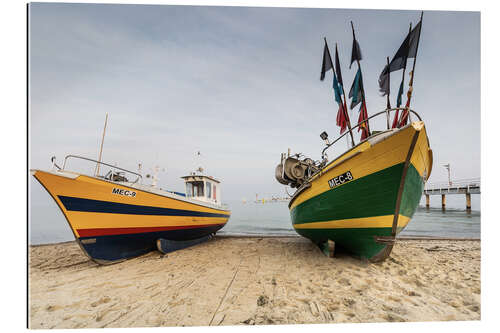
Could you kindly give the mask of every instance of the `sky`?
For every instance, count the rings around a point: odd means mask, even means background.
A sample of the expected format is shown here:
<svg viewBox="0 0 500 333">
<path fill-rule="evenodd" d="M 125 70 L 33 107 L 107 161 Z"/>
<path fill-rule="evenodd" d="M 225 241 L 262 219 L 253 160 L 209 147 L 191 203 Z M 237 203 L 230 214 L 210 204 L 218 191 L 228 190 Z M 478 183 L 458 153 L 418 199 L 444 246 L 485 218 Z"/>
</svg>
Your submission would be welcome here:
<svg viewBox="0 0 500 333">
<path fill-rule="evenodd" d="M 109 116 L 103 150 L 102 161 L 135 170 L 140 162 L 146 174 L 157 164 L 166 171 L 158 173 L 161 188 L 183 191 L 183 182 L 180 178 L 201 165 L 208 174 L 222 180 L 222 200 L 227 201 L 286 194 L 285 188 L 274 179 L 274 171 L 282 152 L 302 153 L 318 161 L 324 145 L 318 134 L 326 130 L 331 138 L 338 137 L 339 129 L 335 124 L 337 107 L 331 86 L 332 74 L 328 72 L 325 81 L 319 81 L 325 36 L 332 50 L 338 44 L 345 89 L 349 89 L 357 69 L 355 64 L 349 69 L 352 42 L 351 19 L 354 25 L 363 56 L 361 63 L 369 115 L 384 110 L 386 99 L 379 95 L 377 80 L 388 56 L 392 58 L 406 35 L 410 22 L 416 25 L 421 11 L 386 10 L 177 6 L 167 5 L 125 5 L 32 3 L 30 7 L 29 51 L 29 120 L 30 168 L 51 169 L 50 157 L 55 155 L 60 163 L 68 153 L 97 159 L 106 112 Z M 480 12 L 425 11 L 415 72 L 412 108 L 424 119 L 434 156 L 434 166 L 429 182 L 445 181 L 448 176 L 443 164 L 451 163 L 451 179 L 480 178 Z M 50 198 L 42 194 L 41 187 L 31 179 L 32 203 Z M 392 91 L 396 92 L 402 75 L 400 71 L 391 74 Z M 347 147 L 342 141 L 337 150 L 329 153 L 330 159 Z M 383 129 L 384 121 L 371 125 L 372 129 Z M 357 120 L 357 109 L 350 111 L 351 119 Z M 91 173 L 93 165 L 84 170 Z"/>
</svg>

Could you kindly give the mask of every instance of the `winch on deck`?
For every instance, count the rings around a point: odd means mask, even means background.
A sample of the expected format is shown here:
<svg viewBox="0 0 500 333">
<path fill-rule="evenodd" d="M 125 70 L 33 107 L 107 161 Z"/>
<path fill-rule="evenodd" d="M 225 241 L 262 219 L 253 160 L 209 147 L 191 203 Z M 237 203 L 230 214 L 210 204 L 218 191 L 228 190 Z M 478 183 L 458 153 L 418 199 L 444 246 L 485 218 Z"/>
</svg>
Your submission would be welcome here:
<svg viewBox="0 0 500 333">
<path fill-rule="evenodd" d="M 293 188 L 298 187 L 304 183 L 309 177 L 321 169 L 320 162 L 316 162 L 309 158 L 302 158 L 300 153 L 290 156 L 290 154 L 282 153 L 281 156 L 281 162 L 277 166 L 275 170 L 275 176 L 278 182 L 284 185 L 289 185 Z"/>
</svg>

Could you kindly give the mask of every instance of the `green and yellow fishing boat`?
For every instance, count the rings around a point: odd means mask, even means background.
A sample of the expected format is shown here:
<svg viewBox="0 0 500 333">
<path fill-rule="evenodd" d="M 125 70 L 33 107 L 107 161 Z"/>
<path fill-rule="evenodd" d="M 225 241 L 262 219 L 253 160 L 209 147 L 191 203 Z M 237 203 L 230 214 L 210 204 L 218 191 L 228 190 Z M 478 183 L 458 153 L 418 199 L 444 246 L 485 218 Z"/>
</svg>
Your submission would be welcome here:
<svg viewBox="0 0 500 333">
<path fill-rule="evenodd" d="M 433 157 L 424 123 L 419 115 L 410 108 L 413 86 L 413 76 L 422 22 L 423 12 L 420 21 L 408 34 L 392 60 L 387 59 L 387 63 L 379 78 L 380 91 L 387 96 L 387 108 L 368 118 L 360 64 L 361 53 L 352 22 L 353 44 L 351 63 L 357 62 L 358 70 L 349 93 L 352 108 L 361 103 L 358 124 L 351 128 L 340 66 L 337 44 L 335 48 L 335 69 L 325 37 L 321 81 L 330 69 L 333 73 L 333 88 L 339 108 L 337 116 L 337 125 L 341 127 L 341 136 L 330 144 L 326 131 L 320 135 L 327 145 L 323 150 L 321 160 L 314 161 L 299 154 L 282 154 L 280 163 L 276 168 L 275 175 L 278 182 L 296 189 L 289 202 L 290 213 L 293 226 L 297 233 L 311 240 L 326 252 L 332 253 L 332 248 L 342 248 L 356 256 L 374 261 L 382 261 L 390 255 L 397 235 L 405 228 L 413 216 L 421 198 L 425 183 L 431 174 Z M 389 73 L 403 68 L 403 74 L 398 95 L 397 108 L 391 108 L 389 100 L 390 88 Z M 351 147 L 329 162 L 325 152 L 346 135 L 350 136 Z M 414 58 L 405 107 L 400 107 L 404 84 L 404 75 L 408 58 Z M 373 117 L 385 117 L 387 126 L 384 130 L 371 132 L 369 124 Z M 359 143 L 355 145 L 353 131 L 357 128 L 362 131 Z M 394 115 L 391 127 L 390 115 Z"/>
<path fill-rule="evenodd" d="M 282 161 L 276 169 L 276 177 L 282 183 L 298 186 L 289 203 L 292 224 L 296 232 L 322 247 L 330 240 L 334 242 L 336 247 L 342 248 L 359 257 L 375 261 L 383 260 L 390 254 L 397 234 L 404 229 L 412 217 L 419 203 L 425 183 L 432 170 L 432 153 L 423 121 L 415 121 L 399 129 L 391 129 L 371 136 L 325 165 L 315 166 L 312 160 L 282 154 Z"/>
</svg>

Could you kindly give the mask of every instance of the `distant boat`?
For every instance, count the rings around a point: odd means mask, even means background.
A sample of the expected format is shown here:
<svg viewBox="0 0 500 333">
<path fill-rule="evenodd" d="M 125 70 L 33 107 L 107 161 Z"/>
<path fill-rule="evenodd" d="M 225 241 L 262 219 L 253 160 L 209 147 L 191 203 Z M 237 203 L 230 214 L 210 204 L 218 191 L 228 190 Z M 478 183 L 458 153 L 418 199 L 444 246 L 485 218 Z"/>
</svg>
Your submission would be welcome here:
<svg viewBox="0 0 500 333">
<path fill-rule="evenodd" d="M 194 172 L 184 177 L 186 193 L 166 191 L 150 185 L 141 185 L 142 176 L 138 173 L 80 156 L 67 155 L 63 167 L 59 168 L 54 162 L 55 168 L 51 171 L 31 170 L 32 174 L 49 193 L 61 210 L 71 228 L 77 242 L 85 254 L 99 264 L 109 264 L 144 254 L 158 248 L 162 253 L 196 244 L 214 234 L 226 224 L 230 216 L 230 210 L 222 204 L 220 182 L 212 177 Z M 65 169 L 66 162 L 70 157 L 93 162 L 109 167 L 109 172 L 104 176 L 92 176 L 70 171 Z M 126 177 L 129 173 L 137 179 L 129 181 Z"/>
</svg>

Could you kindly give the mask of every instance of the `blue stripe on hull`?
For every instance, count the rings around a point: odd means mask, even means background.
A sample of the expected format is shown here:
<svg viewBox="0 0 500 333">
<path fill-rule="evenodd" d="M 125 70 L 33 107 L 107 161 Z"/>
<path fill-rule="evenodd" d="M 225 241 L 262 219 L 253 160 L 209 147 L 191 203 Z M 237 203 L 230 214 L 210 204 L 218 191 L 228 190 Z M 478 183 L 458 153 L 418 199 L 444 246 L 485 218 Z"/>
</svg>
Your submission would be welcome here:
<svg viewBox="0 0 500 333">
<path fill-rule="evenodd" d="M 135 205 L 112 202 L 64 196 L 58 196 L 58 197 L 68 211 L 96 212 L 101 213 L 125 214 L 144 215 L 178 216 L 214 217 L 229 217 L 229 214 L 223 214 L 186 210 L 157 207 L 136 205 Z"/>
<path fill-rule="evenodd" d="M 193 229 L 183 229 L 144 233 L 116 235 L 111 235 L 92 237 L 80 237 L 78 240 L 81 246 L 91 258 L 100 263 L 110 263 L 139 256 L 156 249 L 156 240 L 162 238 L 172 240 L 190 240 L 200 238 L 215 232 L 224 226 L 222 225 L 213 226 Z M 95 239 L 95 242 L 88 241 Z"/>
</svg>

